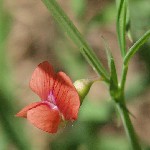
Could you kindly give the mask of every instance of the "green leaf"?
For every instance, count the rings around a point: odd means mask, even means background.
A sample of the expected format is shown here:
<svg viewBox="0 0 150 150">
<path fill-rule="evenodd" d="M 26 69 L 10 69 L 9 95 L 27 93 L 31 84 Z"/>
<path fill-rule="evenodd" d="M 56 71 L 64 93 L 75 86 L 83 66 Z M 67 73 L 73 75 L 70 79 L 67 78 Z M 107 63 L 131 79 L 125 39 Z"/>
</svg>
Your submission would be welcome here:
<svg viewBox="0 0 150 150">
<path fill-rule="evenodd" d="M 97 73 L 103 77 L 106 82 L 109 82 L 109 77 L 106 70 L 105 69 L 97 57 L 92 49 L 87 43 L 84 39 L 80 32 L 78 30 L 69 18 L 61 8 L 55 0 L 42 0 L 47 7 L 49 11 L 50 11 L 52 15 L 58 23 L 60 26 L 67 34 L 77 46 L 80 50 L 80 51 L 92 67 Z"/>
<path fill-rule="evenodd" d="M 118 81 L 116 69 L 114 59 L 113 57 L 109 46 L 105 39 L 102 37 L 105 47 L 105 50 L 107 54 L 108 65 L 110 70 L 110 93 L 113 98 L 117 97 L 115 95 L 115 93 L 118 93 L 115 91 L 118 91 Z"/>
<path fill-rule="evenodd" d="M 149 39 L 150 35 L 150 30 L 148 31 L 134 44 L 129 50 L 126 55 L 124 59 L 124 65 L 127 65 L 132 56 L 134 56 L 134 55 L 145 42 Z"/>
<path fill-rule="evenodd" d="M 121 0 L 117 2 L 119 5 L 117 15 L 117 22 L 116 24 L 117 28 L 118 40 L 122 56 L 124 57 L 126 52 L 126 41 L 125 37 L 126 27 L 126 17 L 127 7 L 126 0 Z"/>
<path fill-rule="evenodd" d="M 111 59 L 110 64 L 111 73 L 110 78 L 110 92 L 111 96 L 115 99 L 116 95 L 117 97 L 116 93 L 119 93 L 117 92 L 118 90 L 118 81 L 116 69 L 113 56 L 111 54 L 111 58 L 110 61 Z"/>
</svg>

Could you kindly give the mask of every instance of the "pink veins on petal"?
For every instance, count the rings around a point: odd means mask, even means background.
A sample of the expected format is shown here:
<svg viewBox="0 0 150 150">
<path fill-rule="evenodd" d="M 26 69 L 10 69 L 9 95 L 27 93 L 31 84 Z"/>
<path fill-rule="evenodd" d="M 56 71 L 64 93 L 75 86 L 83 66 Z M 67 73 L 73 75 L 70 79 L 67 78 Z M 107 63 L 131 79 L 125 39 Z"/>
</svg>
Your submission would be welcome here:
<svg viewBox="0 0 150 150">
<path fill-rule="evenodd" d="M 36 102 L 29 105 L 24 108 L 19 112 L 15 116 L 27 118 L 33 125 L 42 130 L 50 133 L 54 133 L 57 132 L 59 124 L 63 119 L 68 120 L 75 120 L 77 119 L 78 111 L 80 106 L 80 102 L 78 94 L 69 77 L 63 72 L 61 72 L 55 73 L 53 67 L 46 61 L 41 63 L 40 63 L 33 73 L 31 78 L 30 85 L 31 89 L 41 98 L 41 102 Z"/>
</svg>

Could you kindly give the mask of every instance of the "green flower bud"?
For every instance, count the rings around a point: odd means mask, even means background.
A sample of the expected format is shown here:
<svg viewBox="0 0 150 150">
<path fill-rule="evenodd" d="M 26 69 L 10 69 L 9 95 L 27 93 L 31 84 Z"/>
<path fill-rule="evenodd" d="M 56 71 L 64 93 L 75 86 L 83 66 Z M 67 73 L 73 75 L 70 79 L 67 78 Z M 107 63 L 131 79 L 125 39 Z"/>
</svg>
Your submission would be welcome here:
<svg viewBox="0 0 150 150">
<path fill-rule="evenodd" d="M 79 95 L 81 104 L 82 104 L 83 100 L 88 93 L 91 87 L 94 82 L 102 80 L 101 78 L 99 79 L 94 79 L 96 80 L 88 79 L 81 79 L 74 82 L 74 85 Z"/>
</svg>

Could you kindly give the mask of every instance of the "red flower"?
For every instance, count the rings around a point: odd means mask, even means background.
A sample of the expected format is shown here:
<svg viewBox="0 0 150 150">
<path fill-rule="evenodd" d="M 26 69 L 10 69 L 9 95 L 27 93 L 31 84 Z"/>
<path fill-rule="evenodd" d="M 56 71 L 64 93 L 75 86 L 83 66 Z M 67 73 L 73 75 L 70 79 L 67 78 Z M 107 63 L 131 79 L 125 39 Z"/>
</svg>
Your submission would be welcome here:
<svg viewBox="0 0 150 150">
<path fill-rule="evenodd" d="M 18 113 L 15 116 L 27 118 L 33 125 L 42 130 L 50 133 L 54 133 L 57 132 L 59 124 L 61 123 L 61 121 L 65 120 L 69 121 L 70 120 L 72 121 L 77 119 L 78 111 L 80 106 L 80 102 L 78 94 L 69 77 L 63 72 L 61 72 L 55 73 L 52 66 L 46 61 L 38 65 L 38 66 L 33 73 L 32 78 L 31 76 L 30 86 L 33 91 L 41 98 L 41 102 L 38 102 L 32 103 L 24 108 Z"/>
</svg>

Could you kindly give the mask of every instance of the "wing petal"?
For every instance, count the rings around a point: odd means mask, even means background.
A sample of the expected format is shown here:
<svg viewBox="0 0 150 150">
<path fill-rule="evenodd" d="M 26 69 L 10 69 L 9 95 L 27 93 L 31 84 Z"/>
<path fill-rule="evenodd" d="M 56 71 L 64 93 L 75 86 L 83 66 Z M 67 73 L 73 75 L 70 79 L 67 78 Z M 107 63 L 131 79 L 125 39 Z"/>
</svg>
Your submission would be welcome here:
<svg viewBox="0 0 150 150">
<path fill-rule="evenodd" d="M 80 102 L 78 94 L 75 88 L 70 79 L 66 74 L 62 72 L 58 72 L 56 76 L 54 86 L 53 93 L 55 98 L 56 104 L 60 111 L 63 115 L 66 120 L 75 120 L 77 119 L 78 111 L 80 106 Z"/>
<path fill-rule="evenodd" d="M 47 98 L 49 94 L 53 87 L 54 80 L 54 76 L 55 74 L 52 66 L 46 61 L 45 61 L 41 63 L 40 63 L 33 73 L 31 78 L 30 85 L 31 89 L 42 99 L 40 100 L 47 100 Z"/>
<path fill-rule="evenodd" d="M 50 133 L 56 133 L 58 128 L 58 126 L 61 120 L 58 110 L 51 109 L 48 105 L 44 104 L 40 105 L 32 109 L 27 112 L 27 118 L 33 125 L 42 130 Z"/>
<path fill-rule="evenodd" d="M 31 104 L 25 107 L 15 115 L 18 117 L 21 117 L 26 118 L 27 116 L 27 112 L 31 109 L 39 105 L 41 105 L 41 102 L 34 102 L 36 103 L 31 103 Z"/>
</svg>

